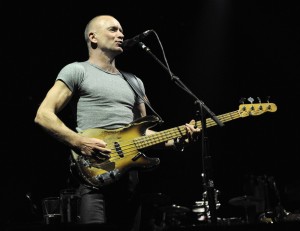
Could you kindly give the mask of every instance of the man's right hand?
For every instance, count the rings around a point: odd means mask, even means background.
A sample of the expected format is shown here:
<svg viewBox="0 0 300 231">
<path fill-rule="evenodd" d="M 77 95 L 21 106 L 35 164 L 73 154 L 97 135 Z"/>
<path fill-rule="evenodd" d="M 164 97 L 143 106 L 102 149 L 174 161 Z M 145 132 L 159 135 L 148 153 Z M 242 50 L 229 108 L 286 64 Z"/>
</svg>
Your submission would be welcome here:
<svg viewBox="0 0 300 231">
<path fill-rule="evenodd" d="M 94 138 L 85 137 L 81 137 L 80 143 L 77 147 L 80 151 L 81 154 L 89 156 L 94 156 L 99 157 L 110 158 L 111 149 L 107 148 L 107 143 L 100 139 Z"/>
</svg>

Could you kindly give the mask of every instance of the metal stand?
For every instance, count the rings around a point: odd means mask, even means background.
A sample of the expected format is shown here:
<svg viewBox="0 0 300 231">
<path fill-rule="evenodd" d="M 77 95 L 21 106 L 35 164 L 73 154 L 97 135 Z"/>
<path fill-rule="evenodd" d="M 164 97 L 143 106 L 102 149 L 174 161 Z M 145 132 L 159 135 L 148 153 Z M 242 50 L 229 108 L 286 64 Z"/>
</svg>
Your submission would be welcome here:
<svg viewBox="0 0 300 231">
<path fill-rule="evenodd" d="M 201 121 L 202 127 L 202 152 L 203 174 L 202 174 L 204 190 L 207 192 L 207 197 L 210 211 L 211 223 L 217 223 L 216 209 L 216 205 L 214 183 L 212 177 L 212 164 L 211 157 L 208 153 L 207 148 L 208 144 L 208 140 L 206 132 L 206 118 L 207 116 L 214 120 L 220 127 L 225 126 L 210 109 L 194 94 L 192 92 L 180 79 L 180 78 L 174 75 L 167 66 L 162 63 L 150 50 L 143 42 L 139 42 L 139 46 L 145 51 L 149 54 L 169 73 L 173 82 L 178 86 L 189 94 L 195 100 L 195 104 L 198 108 L 196 114 L 196 118 L 200 112 Z"/>
</svg>

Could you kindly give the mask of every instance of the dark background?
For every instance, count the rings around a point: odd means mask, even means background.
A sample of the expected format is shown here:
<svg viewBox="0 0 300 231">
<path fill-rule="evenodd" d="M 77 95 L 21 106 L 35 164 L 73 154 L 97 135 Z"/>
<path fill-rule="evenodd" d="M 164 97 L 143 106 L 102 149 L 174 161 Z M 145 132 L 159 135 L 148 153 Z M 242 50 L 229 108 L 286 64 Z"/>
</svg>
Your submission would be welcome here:
<svg viewBox="0 0 300 231">
<path fill-rule="evenodd" d="M 218 216 L 223 217 L 242 216 L 237 208 L 228 204 L 229 199 L 247 194 L 245 187 L 251 177 L 262 176 L 273 176 L 276 180 L 283 206 L 290 211 L 297 211 L 299 207 L 299 149 L 300 127 L 298 117 L 299 80 L 300 34 L 299 5 L 294 1 L 272 0 L 262 1 L 204 0 L 173 3 L 166 3 L 150 1 L 142 2 L 87 2 L 67 1 L 60 3 L 45 1 L 34 3 L 22 2 L 17 4 L 11 3 L 1 8 L 2 33 L 2 66 L 1 113 L 3 130 L 1 142 L 1 170 L 2 187 L 1 206 L 3 222 L 9 224 L 25 220 L 31 214 L 29 202 L 25 196 L 30 194 L 33 201 L 40 210 L 42 198 L 59 196 L 60 190 L 67 188 L 69 149 L 51 138 L 33 123 L 36 110 L 62 67 L 72 61 L 83 61 L 88 58 L 83 33 L 86 24 L 92 17 L 102 14 L 110 14 L 116 17 L 123 27 L 126 38 L 130 38 L 149 29 L 155 30 L 162 44 L 171 71 L 183 81 L 197 97 L 201 100 L 217 115 L 237 110 L 240 104 L 240 99 L 253 97 L 256 104 L 259 96 L 264 104 L 268 100 L 279 108 L 275 113 L 267 113 L 254 117 L 248 117 L 226 123 L 223 128 L 216 126 L 208 129 L 209 154 L 212 158 L 214 187 L 222 192 L 218 198 L 221 204 Z M 155 128 L 161 130 L 181 125 L 195 118 L 196 110 L 194 99 L 172 82 L 167 72 L 150 56 L 137 46 L 117 57 L 117 64 L 119 68 L 133 72 L 143 80 L 147 94 L 154 108 L 166 123 Z M 183 153 L 171 151 L 148 151 L 162 158 L 160 166 L 153 171 L 141 174 L 141 184 L 146 193 L 162 193 L 171 199 L 172 203 L 191 208 L 194 203 L 202 199 L 203 187 L 201 142 L 188 147 Z M 143 41 L 159 59 L 163 61 L 163 55 L 156 36 L 152 33 Z M 67 123 L 69 117 L 64 111 L 61 115 Z"/>
</svg>

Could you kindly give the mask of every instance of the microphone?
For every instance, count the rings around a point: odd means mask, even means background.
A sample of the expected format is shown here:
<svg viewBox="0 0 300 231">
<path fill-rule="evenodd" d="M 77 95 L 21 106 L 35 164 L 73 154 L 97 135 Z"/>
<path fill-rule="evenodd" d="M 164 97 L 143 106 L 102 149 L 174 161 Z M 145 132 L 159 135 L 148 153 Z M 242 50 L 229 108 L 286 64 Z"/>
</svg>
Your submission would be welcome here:
<svg viewBox="0 0 300 231">
<path fill-rule="evenodd" d="M 128 50 L 129 49 L 138 43 L 143 39 L 149 35 L 152 31 L 153 30 L 148 30 L 138 35 L 134 36 L 134 37 L 123 41 L 122 45 L 121 46 L 124 50 Z"/>
</svg>

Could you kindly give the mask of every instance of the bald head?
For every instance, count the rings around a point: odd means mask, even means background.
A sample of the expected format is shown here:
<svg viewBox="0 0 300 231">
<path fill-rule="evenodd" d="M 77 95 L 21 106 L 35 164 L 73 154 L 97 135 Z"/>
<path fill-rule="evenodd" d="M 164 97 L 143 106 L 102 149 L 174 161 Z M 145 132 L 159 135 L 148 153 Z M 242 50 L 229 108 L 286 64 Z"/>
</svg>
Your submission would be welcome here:
<svg viewBox="0 0 300 231">
<path fill-rule="evenodd" d="M 104 28 L 109 22 L 113 22 L 117 24 L 119 24 L 118 20 L 113 17 L 114 16 L 108 15 L 99 15 L 90 20 L 86 26 L 84 34 L 85 39 L 88 44 L 89 40 L 89 33 L 96 31 L 99 28 Z"/>
</svg>

